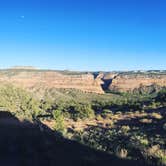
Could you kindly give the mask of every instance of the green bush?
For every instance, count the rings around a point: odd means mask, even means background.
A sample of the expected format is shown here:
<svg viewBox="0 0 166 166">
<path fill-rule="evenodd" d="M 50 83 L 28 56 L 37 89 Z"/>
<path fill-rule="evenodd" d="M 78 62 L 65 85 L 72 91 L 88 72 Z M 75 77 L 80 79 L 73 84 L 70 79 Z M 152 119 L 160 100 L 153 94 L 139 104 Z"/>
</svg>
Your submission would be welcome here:
<svg viewBox="0 0 166 166">
<path fill-rule="evenodd" d="M 72 118 L 75 120 L 81 119 L 92 118 L 94 117 L 94 111 L 89 104 L 75 104 L 74 106 L 70 107 L 69 113 L 70 112 Z"/>
<path fill-rule="evenodd" d="M 157 94 L 156 101 L 162 102 L 166 102 L 166 88 L 164 88 Z"/>
<path fill-rule="evenodd" d="M 35 116 L 39 115 L 40 114 L 42 110 L 40 108 L 40 102 L 36 99 L 29 93 L 22 89 L 14 87 L 15 86 L 9 85 L 1 85 L 0 88 L 0 107 L 4 112 L 4 110 L 9 111 L 13 113 L 17 116 L 22 117 L 27 119 L 31 119 Z"/>
<path fill-rule="evenodd" d="M 65 131 L 64 118 L 61 110 L 54 110 L 52 113 L 54 120 L 55 120 L 54 129 L 55 130 L 62 133 Z"/>
</svg>

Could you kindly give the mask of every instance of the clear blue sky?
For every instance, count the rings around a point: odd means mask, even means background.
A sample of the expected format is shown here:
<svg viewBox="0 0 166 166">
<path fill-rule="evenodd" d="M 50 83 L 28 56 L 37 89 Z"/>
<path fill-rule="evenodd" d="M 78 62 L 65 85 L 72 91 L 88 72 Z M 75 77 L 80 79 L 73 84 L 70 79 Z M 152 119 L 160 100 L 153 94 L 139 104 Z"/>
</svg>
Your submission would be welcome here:
<svg viewBox="0 0 166 166">
<path fill-rule="evenodd" d="M 18 65 L 27 65 L 36 66 L 41 68 L 80 70 L 124 70 L 147 69 L 166 69 L 166 0 L 0 0 L 0 68 Z"/>
</svg>

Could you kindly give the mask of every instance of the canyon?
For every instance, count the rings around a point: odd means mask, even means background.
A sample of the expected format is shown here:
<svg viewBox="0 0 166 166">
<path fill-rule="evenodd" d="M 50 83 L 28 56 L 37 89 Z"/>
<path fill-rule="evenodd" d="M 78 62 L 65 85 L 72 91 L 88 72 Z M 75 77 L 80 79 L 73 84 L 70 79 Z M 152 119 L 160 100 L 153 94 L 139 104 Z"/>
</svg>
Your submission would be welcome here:
<svg viewBox="0 0 166 166">
<path fill-rule="evenodd" d="M 39 87 L 43 88 L 68 89 L 76 89 L 84 92 L 93 93 L 103 94 L 108 91 L 125 92 L 131 92 L 135 89 L 139 88 L 143 86 L 147 86 L 156 85 L 162 87 L 166 86 L 166 73 L 164 72 L 152 73 L 154 72 L 142 73 L 135 72 L 130 73 L 120 72 L 78 72 L 60 71 L 48 70 L 42 70 L 31 68 L 33 67 L 27 68 L 29 67 L 23 68 L 15 68 L 3 70 L 0 70 L 0 83 L 7 83 L 30 90 L 31 89 Z"/>
</svg>

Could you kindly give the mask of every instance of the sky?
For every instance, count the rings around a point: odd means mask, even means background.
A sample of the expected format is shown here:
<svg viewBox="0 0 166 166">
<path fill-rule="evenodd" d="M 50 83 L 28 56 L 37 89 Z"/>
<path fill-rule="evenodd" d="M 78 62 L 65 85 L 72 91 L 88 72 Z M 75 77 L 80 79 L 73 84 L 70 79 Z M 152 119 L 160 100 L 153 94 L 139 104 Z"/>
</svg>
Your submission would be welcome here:
<svg viewBox="0 0 166 166">
<path fill-rule="evenodd" d="M 0 68 L 7 68 L 13 66 L 33 66 L 44 69 L 100 71 L 125 70 L 151 70 L 155 69 L 162 70 L 166 69 L 166 0 L 0 0 Z"/>
</svg>

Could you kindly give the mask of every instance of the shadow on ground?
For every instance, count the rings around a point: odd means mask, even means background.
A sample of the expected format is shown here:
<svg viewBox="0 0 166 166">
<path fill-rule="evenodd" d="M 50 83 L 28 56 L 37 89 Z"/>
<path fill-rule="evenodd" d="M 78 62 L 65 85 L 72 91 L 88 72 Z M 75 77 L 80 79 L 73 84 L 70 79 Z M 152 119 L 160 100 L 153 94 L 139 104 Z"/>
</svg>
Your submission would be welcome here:
<svg viewBox="0 0 166 166">
<path fill-rule="evenodd" d="M 153 136 L 159 135 L 161 138 L 166 139 L 166 133 L 164 128 L 163 127 L 165 123 L 166 125 L 166 107 L 161 107 L 163 108 L 154 109 L 150 109 L 145 112 L 148 114 L 144 117 L 139 117 L 123 120 L 121 120 L 117 121 L 116 125 L 118 126 L 122 126 L 127 125 L 131 127 L 139 127 L 139 130 L 143 132 L 145 134 L 150 138 L 151 137 L 155 137 Z M 157 119 L 150 115 L 153 115 L 153 113 L 156 113 L 162 116 L 162 118 L 161 119 Z M 144 123 L 140 121 L 143 119 L 148 119 L 152 121 L 149 123 Z"/>
<path fill-rule="evenodd" d="M 55 135 L 55 134 L 52 130 L 41 131 L 38 126 L 27 121 L 21 123 L 18 119 L 8 112 L 0 112 L 0 165 L 3 166 L 131 166 L 136 166 L 141 165 L 135 161 L 122 160 L 114 156 L 99 152 L 82 145 L 78 143 L 61 138 Z"/>
</svg>

